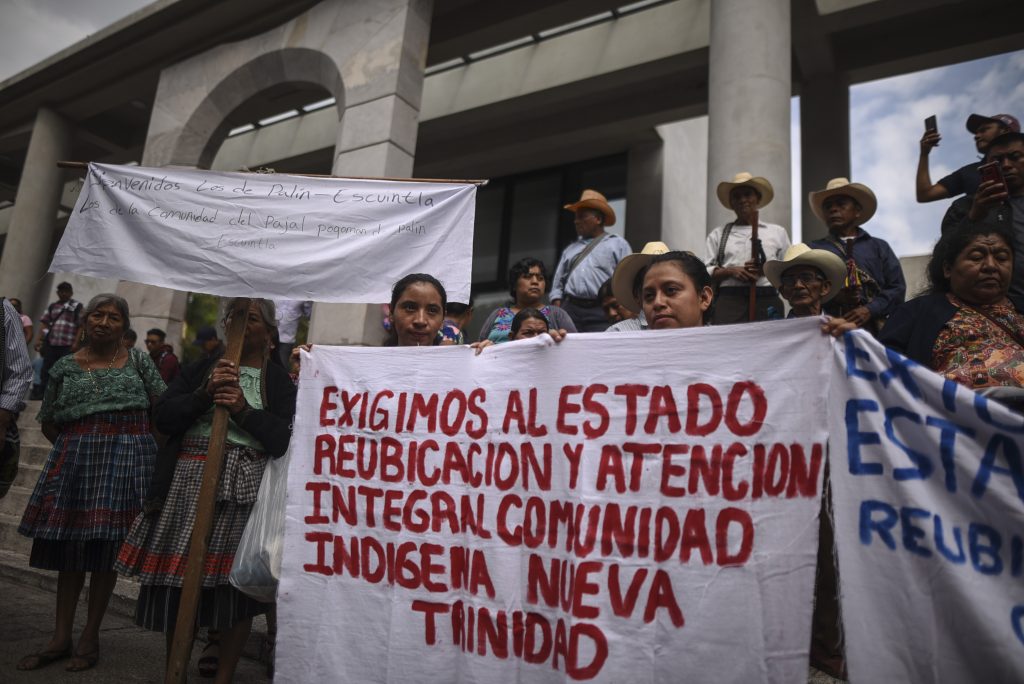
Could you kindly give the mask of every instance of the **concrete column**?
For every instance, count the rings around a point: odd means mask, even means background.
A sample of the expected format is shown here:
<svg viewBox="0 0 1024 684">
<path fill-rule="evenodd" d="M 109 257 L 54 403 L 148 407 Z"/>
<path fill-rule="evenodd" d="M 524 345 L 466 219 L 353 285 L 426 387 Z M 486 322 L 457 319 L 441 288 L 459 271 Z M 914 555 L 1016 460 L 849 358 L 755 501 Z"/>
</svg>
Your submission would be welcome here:
<svg viewBox="0 0 1024 684">
<path fill-rule="evenodd" d="M 716 0 L 711 4 L 709 63 L 709 129 L 707 207 L 708 232 L 734 215 L 719 204 L 715 192 L 718 183 L 743 170 L 767 178 L 775 189 L 775 199 L 762 213 L 761 219 L 791 227 L 790 171 L 791 26 L 790 21 L 790 0 Z"/>
<path fill-rule="evenodd" d="M 801 159 L 801 193 L 802 233 L 804 242 L 824 237 L 828 231 L 813 213 L 806 199 L 809 192 L 825 188 L 828 180 L 838 177 L 850 177 L 849 88 L 845 75 L 832 73 L 815 76 L 802 83 L 800 93 Z"/>
<path fill-rule="evenodd" d="M 412 177 L 425 63 L 433 0 L 409 0 L 404 29 L 401 39 L 402 58 L 394 67 L 397 76 L 395 93 L 346 108 L 339 126 L 332 173 L 337 176 Z M 309 341 L 315 343 L 377 345 L 384 340 L 380 307 L 375 305 L 315 303 L 310 322 Z M 387 273 L 387 264 L 380 264 L 381 273 Z M 401 278 L 405 273 L 393 273 L 394 280 Z"/>
<path fill-rule="evenodd" d="M 661 240 L 674 249 L 691 251 L 703 258 L 707 234 L 705 191 L 707 184 L 707 167 L 693 161 L 708 158 L 707 116 L 701 117 L 659 126 L 657 130 L 663 141 L 663 184 Z"/>
<path fill-rule="evenodd" d="M 15 296 L 22 299 L 26 311 L 35 311 L 50 293 L 39 289 L 39 281 L 45 275 L 50 259 L 59 201 L 63 185 L 63 172 L 55 166 L 57 161 L 68 157 L 71 147 L 71 129 L 57 113 L 42 107 L 37 113 L 18 189 L 0 264 L 0 294 L 8 297 Z"/>
<path fill-rule="evenodd" d="M 628 150 L 626 213 L 625 222 L 626 232 L 625 237 L 635 251 L 641 250 L 644 244 L 650 241 L 661 240 L 662 226 L 663 166 L 663 142 L 658 141 L 635 145 Z"/>
</svg>

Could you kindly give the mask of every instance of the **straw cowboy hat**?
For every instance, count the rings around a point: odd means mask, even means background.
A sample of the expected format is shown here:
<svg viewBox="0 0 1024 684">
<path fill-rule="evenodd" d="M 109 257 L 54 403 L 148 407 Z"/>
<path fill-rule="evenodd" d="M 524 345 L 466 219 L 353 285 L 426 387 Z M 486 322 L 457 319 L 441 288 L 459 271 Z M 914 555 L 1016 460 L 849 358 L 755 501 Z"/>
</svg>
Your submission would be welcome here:
<svg viewBox="0 0 1024 684">
<path fill-rule="evenodd" d="M 852 183 L 846 178 L 834 178 L 828 182 L 825 190 L 810 192 L 808 196 L 811 209 L 822 222 L 827 223 L 822 207 L 823 202 L 830 197 L 838 195 L 844 195 L 853 198 L 861 207 L 860 224 L 867 223 L 874 214 L 877 208 L 877 201 L 871 189 L 865 185 L 858 183 Z"/>
<path fill-rule="evenodd" d="M 717 195 L 720 202 L 724 207 L 731 210 L 730 193 L 735 187 L 748 186 L 754 189 L 760 196 L 758 207 L 762 208 L 771 202 L 774 196 L 773 188 L 769 181 L 762 177 L 755 177 L 747 172 L 741 172 L 735 175 L 732 182 L 724 181 L 717 186 Z"/>
<path fill-rule="evenodd" d="M 575 212 L 579 209 L 592 209 L 600 212 L 605 218 L 604 226 L 611 226 L 615 224 L 616 220 L 616 216 L 614 211 L 608 203 L 604 195 L 592 189 L 584 189 L 580 198 L 581 199 L 574 203 L 564 205 L 564 209 Z"/>
<path fill-rule="evenodd" d="M 612 276 L 612 293 L 621 305 L 635 313 L 640 312 L 640 306 L 633 292 L 633 283 L 638 273 L 650 264 L 654 256 L 666 253 L 672 250 L 664 243 L 659 241 L 647 242 L 641 252 L 628 255 L 619 262 Z"/>
<path fill-rule="evenodd" d="M 770 260 L 765 263 L 764 268 L 765 275 L 774 288 L 780 289 L 782 276 L 785 271 L 792 267 L 800 265 L 807 265 L 819 269 L 831 284 L 830 292 L 821 299 L 826 303 L 839 293 L 844 284 L 846 276 L 846 266 L 841 258 L 828 250 L 814 249 L 803 243 L 798 243 L 789 247 L 783 256 L 783 260 Z"/>
</svg>

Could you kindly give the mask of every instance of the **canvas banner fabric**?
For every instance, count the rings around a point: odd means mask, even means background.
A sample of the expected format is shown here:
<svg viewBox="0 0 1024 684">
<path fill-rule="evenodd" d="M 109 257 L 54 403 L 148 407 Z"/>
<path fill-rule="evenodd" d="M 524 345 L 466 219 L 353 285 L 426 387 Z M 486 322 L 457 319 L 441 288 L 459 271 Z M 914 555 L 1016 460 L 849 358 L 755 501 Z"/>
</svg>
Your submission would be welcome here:
<svg viewBox="0 0 1024 684">
<path fill-rule="evenodd" d="M 830 344 L 815 319 L 689 330 L 570 336 L 557 346 L 547 337 L 491 347 L 478 356 L 466 347 L 402 348 L 317 347 L 303 357 L 289 473 L 285 549 L 278 600 L 277 682 L 717 682 L 806 680 L 822 474 L 825 461 Z"/>
<path fill-rule="evenodd" d="M 835 345 L 831 408 L 831 475 L 841 600 L 850 682 L 1023 682 L 1024 673 L 1024 418 L 884 347 L 867 334 L 857 331 Z"/>
<path fill-rule="evenodd" d="M 452 301 L 469 301 L 476 185 L 470 184 L 361 180 L 276 174 L 227 173 L 202 170 L 90 164 L 79 197 L 49 270 L 128 280 L 176 289 L 225 296 L 248 296 L 328 302 L 377 303 L 390 301 L 390 289 L 395 280 L 408 273 L 424 272 L 438 275 Z"/>
</svg>

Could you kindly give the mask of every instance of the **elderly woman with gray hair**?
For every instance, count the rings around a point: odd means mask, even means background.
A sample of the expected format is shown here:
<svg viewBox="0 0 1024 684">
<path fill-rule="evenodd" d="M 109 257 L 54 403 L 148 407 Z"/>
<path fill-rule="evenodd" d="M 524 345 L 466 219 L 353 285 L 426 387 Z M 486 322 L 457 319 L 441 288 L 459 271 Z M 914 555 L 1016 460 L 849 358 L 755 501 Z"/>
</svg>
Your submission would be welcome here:
<svg viewBox="0 0 1024 684">
<path fill-rule="evenodd" d="M 138 576 L 141 582 L 135 622 L 148 629 L 165 632 L 169 653 L 173 638 L 206 456 L 209 447 L 214 405 L 224 406 L 231 414 L 200 598 L 198 624 L 220 633 L 216 682 L 230 682 L 250 629 L 252 616 L 268 612 L 271 606 L 248 597 L 229 584 L 229 574 L 244 528 L 254 505 L 267 459 L 283 456 L 289 444 L 297 390 L 283 367 L 269 362 L 275 325 L 274 304 L 268 300 L 252 299 L 247 312 L 246 334 L 239 365 L 222 358 L 205 359 L 185 367 L 155 406 L 155 424 L 177 448 L 177 460 L 169 490 L 160 511 L 140 515 L 126 539 L 116 566 L 119 573 Z M 235 311 L 235 300 L 230 301 L 226 311 Z"/>
<path fill-rule="evenodd" d="M 69 672 L 92 668 L 98 660 L 100 626 L 117 578 L 112 568 L 122 543 L 140 510 L 158 446 L 150 431 L 149 412 L 152 400 L 166 388 L 149 355 L 122 347 L 123 332 L 129 328 L 129 309 L 124 299 L 110 293 L 94 296 L 84 311 L 85 340 L 79 350 L 58 360 L 50 370 L 50 378 L 38 418 L 44 435 L 53 445 L 22 518 L 19 532 L 34 539 L 29 562 L 33 567 L 58 571 L 56 626 L 51 640 L 42 650 L 19 660 L 19 670 L 32 670 L 70 657 Z M 76 608 L 87 573 L 91 573 L 87 620 L 75 649 L 72 634 Z"/>
</svg>

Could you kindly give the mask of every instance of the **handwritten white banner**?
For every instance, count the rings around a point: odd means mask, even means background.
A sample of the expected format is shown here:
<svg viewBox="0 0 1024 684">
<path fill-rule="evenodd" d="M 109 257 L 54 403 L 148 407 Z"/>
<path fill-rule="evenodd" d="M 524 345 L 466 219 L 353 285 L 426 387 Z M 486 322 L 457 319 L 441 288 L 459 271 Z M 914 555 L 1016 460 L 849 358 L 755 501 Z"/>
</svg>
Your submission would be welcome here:
<svg viewBox="0 0 1024 684">
<path fill-rule="evenodd" d="M 849 674 L 851 682 L 1024 682 L 1024 418 L 885 348 L 867 334 L 858 332 L 836 345 L 831 410 L 831 470 L 840 589 Z"/>
<path fill-rule="evenodd" d="M 478 357 L 465 347 L 403 349 L 317 347 L 303 361 L 291 455 L 275 681 L 288 682 L 695 682 L 801 681 L 806 679 L 822 472 L 825 460 L 828 344 L 815 319 L 689 330 L 572 336 L 556 347 L 547 337 L 489 348 Z"/>
<path fill-rule="evenodd" d="M 469 301 L 476 189 L 475 185 L 357 180 L 269 174 L 251 174 L 90 164 L 84 185 L 49 271 L 64 271 L 99 277 L 113 277 L 181 290 L 228 296 L 255 296 L 328 302 L 376 303 L 389 301 L 391 284 L 407 273 L 424 272 L 437 276 L 446 287 L 450 300 Z"/>
</svg>

